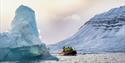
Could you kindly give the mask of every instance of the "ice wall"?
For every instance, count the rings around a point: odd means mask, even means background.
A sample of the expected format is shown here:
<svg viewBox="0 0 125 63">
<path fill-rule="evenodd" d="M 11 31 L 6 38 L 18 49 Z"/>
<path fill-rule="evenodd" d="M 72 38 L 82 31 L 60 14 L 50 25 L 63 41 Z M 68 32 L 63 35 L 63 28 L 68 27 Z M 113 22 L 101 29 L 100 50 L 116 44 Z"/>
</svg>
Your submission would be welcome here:
<svg viewBox="0 0 125 63">
<path fill-rule="evenodd" d="M 0 33 L 0 61 L 17 60 L 24 60 L 37 59 L 41 59 L 56 60 L 57 58 L 50 55 L 48 50 L 45 44 L 42 43 L 39 37 L 39 34 L 37 28 L 35 17 L 35 12 L 30 8 L 26 6 L 22 5 L 16 10 L 15 17 L 12 22 L 11 26 L 11 30 L 8 32 Z"/>
</svg>

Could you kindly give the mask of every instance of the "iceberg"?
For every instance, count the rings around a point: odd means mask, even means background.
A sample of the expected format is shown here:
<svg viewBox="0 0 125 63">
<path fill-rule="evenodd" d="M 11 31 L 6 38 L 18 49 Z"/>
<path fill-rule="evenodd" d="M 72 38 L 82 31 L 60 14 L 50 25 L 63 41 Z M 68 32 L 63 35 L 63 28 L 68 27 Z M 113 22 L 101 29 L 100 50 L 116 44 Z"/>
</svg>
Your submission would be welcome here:
<svg viewBox="0 0 125 63">
<path fill-rule="evenodd" d="M 64 46 L 71 47 L 75 48 L 77 51 L 82 52 L 90 52 L 94 53 L 105 52 L 125 52 L 125 6 L 120 6 L 122 7 L 114 8 L 112 9 L 107 12 L 100 14 L 97 15 L 92 18 L 86 23 L 82 26 L 81 27 L 78 32 L 71 37 L 62 41 L 59 42 L 59 43 L 51 45 L 48 47 L 51 49 L 50 52 L 55 53 L 61 50 Z"/>
<path fill-rule="evenodd" d="M 8 32 L 6 32 L 0 33 L 0 61 L 8 61 L 23 60 L 27 60 L 40 59 L 45 60 L 43 59 L 48 60 L 57 60 L 57 58 L 50 55 L 49 51 L 48 50 L 48 49 L 44 43 L 42 43 L 39 37 L 39 34 L 37 28 L 35 17 L 35 12 L 30 8 L 26 6 L 22 5 L 16 10 L 15 17 L 12 22 L 11 25 L 11 30 Z"/>
</svg>

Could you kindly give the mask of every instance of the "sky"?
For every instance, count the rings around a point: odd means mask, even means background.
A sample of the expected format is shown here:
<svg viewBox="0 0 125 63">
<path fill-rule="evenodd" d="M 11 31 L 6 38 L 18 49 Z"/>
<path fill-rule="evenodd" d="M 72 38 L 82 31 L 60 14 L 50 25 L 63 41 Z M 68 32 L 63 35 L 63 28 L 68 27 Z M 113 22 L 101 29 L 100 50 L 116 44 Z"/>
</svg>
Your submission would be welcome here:
<svg viewBox="0 0 125 63">
<path fill-rule="evenodd" d="M 95 15 L 98 14 L 105 12 L 113 8 L 125 5 L 125 0 L 0 0 L 0 32 L 6 32 L 10 30 L 10 24 L 12 21 L 15 15 L 15 10 L 21 5 L 25 5 L 30 7 L 31 8 L 35 11 L 36 15 L 37 26 L 40 32 L 41 39 L 44 43 L 49 44 L 53 44 L 63 40 L 71 36 L 77 32 L 78 32 L 78 29 L 86 22 Z"/>
</svg>

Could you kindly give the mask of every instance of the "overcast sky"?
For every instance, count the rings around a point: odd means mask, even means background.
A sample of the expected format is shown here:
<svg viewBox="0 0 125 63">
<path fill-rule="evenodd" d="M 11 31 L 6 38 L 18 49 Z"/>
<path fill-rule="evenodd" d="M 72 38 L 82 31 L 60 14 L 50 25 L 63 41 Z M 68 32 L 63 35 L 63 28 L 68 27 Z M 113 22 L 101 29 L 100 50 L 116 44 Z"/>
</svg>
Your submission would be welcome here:
<svg viewBox="0 0 125 63">
<path fill-rule="evenodd" d="M 24 5 L 28 6 L 33 9 L 36 13 L 36 17 L 37 23 L 38 28 L 40 31 L 41 40 L 45 43 L 48 44 L 52 44 L 65 39 L 71 36 L 77 32 L 80 26 L 81 26 L 92 17 L 97 14 L 107 11 L 112 8 L 113 8 L 125 5 L 125 0 L 0 0 L 0 32 L 4 32 L 9 30 L 10 28 L 10 23 L 11 23 L 13 18 L 15 15 L 15 11 L 19 6 L 23 4 Z"/>
</svg>

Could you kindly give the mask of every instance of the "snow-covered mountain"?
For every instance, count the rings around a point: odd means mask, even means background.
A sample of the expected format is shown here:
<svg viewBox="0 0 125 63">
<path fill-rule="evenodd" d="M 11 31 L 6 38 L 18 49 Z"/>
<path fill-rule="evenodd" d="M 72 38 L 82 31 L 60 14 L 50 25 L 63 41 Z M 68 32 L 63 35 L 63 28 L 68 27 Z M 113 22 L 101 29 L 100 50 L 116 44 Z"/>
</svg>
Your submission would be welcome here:
<svg viewBox="0 0 125 63">
<path fill-rule="evenodd" d="M 120 6 L 122 7 L 112 9 L 107 12 L 100 14 L 95 16 L 82 26 L 76 34 L 71 37 L 56 44 L 50 45 L 49 47 L 51 52 L 57 52 L 65 46 L 70 46 L 74 48 L 79 51 L 86 52 L 125 52 L 125 6 Z"/>
<path fill-rule="evenodd" d="M 16 15 L 13 21 L 12 22 L 11 26 L 12 26 L 10 31 L 8 32 L 0 33 L 0 61 L 9 60 L 20 60 L 35 59 L 37 58 L 42 59 L 56 59 L 56 58 L 50 55 L 48 50 L 45 45 L 46 44 L 43 44 L 39 38 L 39 34 L 37 30 L 35 16 L 35 12 L 30 8 L 26 6 L 22 5 L 16 10 L 16 14 L 14 15 Z"/>
</svg>

